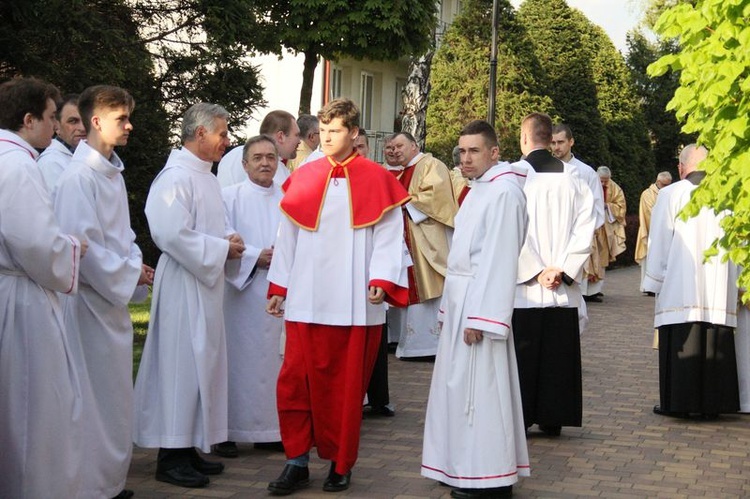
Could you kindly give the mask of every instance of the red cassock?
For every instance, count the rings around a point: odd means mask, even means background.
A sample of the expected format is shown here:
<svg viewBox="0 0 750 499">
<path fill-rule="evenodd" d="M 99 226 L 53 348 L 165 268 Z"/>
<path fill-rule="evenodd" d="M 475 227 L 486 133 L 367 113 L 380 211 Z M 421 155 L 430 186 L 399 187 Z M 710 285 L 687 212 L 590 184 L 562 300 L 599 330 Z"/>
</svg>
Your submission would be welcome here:
<svg viewBox="0 0 750 499">
<path fill-rule="evenodd" d="M 358 451 L 363 401 L 378 351 L 382 325 L 333 325 L 286 320 L 285 356 L 277 385 L 278 412 L 282 439 L 287 456 L 293 458 L 307 453 L 315 445 L 321 458 L 336 462 L 336 473 L 345 474 L 355 465 Z M 280 204 L 281 210 L 302 231 L 317 232 L 320 226 L 327 192 L 332 179 L 346 178 L 348 188 L 351 228 L 356 230 L 376 226 L 388 212 L 408 202 L 409 196 L 398 181 L 379 165 L 354 153 L 340 164 L 328 157 L 310 163 L 294 171 L 283 187 L 285 195 Z M 405 306 L 408 299 L 408 289 L 388 280 L 371 278 L 368 285 L 384 288 L 387 303 L 397 306 Z M 271 281 L 268 295 L 287 296 L 287 289 Z M 339 258 L 341 249 L 331 247 L 330 258 Z"/>
</svg>

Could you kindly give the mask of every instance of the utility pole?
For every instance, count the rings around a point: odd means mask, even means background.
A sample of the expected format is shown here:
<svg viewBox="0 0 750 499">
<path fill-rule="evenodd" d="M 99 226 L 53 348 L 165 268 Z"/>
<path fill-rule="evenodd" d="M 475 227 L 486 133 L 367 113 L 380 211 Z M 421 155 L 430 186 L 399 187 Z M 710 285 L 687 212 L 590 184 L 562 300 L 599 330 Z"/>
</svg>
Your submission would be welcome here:
<svg viewBox="0 0 750 499">
<path fill-rule="evenodd" d="M 498 0 L 493 0 L 492 21 L 492 38 L 491 55 L 489 77 L 488 117 L 488 121 L 494 128 L 495 124 L 495 111 L 496 89 L 497 59 L 497 44 L 498 8 Z"/>
</svg>

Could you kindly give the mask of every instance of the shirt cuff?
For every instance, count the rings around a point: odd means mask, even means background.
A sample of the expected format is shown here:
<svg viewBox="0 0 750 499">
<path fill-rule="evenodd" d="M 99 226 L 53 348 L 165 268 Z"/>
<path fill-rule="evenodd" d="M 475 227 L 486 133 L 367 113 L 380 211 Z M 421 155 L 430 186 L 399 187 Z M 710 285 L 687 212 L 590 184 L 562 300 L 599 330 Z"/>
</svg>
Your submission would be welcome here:
<svg viewBox="0 0 750 499">
<path fill-rule="evenodd" d="M 271 296 L 277 295 L 286 298 L 287 294 L 287 288 L 277 285 L 270 281 L 268 291 L 267 298 L 271 299 Z"/>
<path fill-rule="evenodd" d="M 389 305 L 402 308 L 408 306 L 408 288 L 401 287 L 389 281 L 374 279 L 370 281 L 369 285 L 382 288 L 385 293 L 385 300 Z"/>
</svg>

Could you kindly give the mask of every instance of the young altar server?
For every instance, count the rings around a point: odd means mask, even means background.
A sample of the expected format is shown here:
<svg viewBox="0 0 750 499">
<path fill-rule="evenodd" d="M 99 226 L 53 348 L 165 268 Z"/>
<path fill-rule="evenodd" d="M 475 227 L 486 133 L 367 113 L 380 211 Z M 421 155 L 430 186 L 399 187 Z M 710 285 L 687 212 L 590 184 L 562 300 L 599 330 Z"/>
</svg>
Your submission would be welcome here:
<svg viewBox="0 0 750 499">
<path fill-rule="evenodd" d="M 349 488 L 352 468 L 357 460 L 363 400 L 378 350 L 385 313 L 383 301 L 404 306 L 408 297 L 401 209 L 396 209 L 409 200 L 408 194 L 393 176 L 379 165 L 358 155 L 353 147 L 359 132 L 359 111 L 349 99 L 335 99 L 318 112 L 322 149 L 326 156 L 295 170 L 284 185 L 285 193 L 281 203 L 282 217 L 270 270 L 268 312 L 286 319 L 286 347 L 277 392 L 282 441 L 289 460 L 281 475 L 267 487 L 275 495 L 286 495 L 309 484 L 309 450 L 316 445 L 319 457 L 332 461 L 322 490 L 334 492 Z"/>
<path fill-rule="evenodd" d="M 79 380 L 71 360 L 71 348 L 65 335 L 61 309 L 57 293 L 72 294 L 78 290 L 79 265 L 88 245 L 85 241 L 62 233 L 55 218 L 43 178 L 36 165 L 37 149 L 48 147 L 52 139 L 58 90 L 45 82 L 30 78 L 15 78 L 0 85 L 0 318 L 0 468 L 0 498 L 30 498 L 77 497 L 82 471 L 80 464 L 81 398 Z"/>
<path fill-rule="evenodd" d="M 81 497 L 128 498 L 133 492 L 124 488 L 131 460 L 133 415 L 132 360 L 133 331 L 128 304 L 132 300 L 141 301 L 146 299 L 154 270 L 142 264 L 142 255 L 130 225 L 128 199 L 123 176 L 124 165 L 113 148 L 125 145 L 133 128 L 129 120 L 135 103 L 128 92 L 118 87 L 100 85 L 87 88 L 78 99 L 88 137 L 79 143 L 69 166 L 59 178 L 55 198 L 55 212 L 63 230 L 85 236 L 89 242 L 88 256 L 81 264 L 81 282 L 79 293 L 63 300 L 66 329 L 74 352 L 74 359 L 82 387 L 84 427 L 81 443 L 83 454 L 80 464 L 85 471 L 82 481 Z"/>
</svg>

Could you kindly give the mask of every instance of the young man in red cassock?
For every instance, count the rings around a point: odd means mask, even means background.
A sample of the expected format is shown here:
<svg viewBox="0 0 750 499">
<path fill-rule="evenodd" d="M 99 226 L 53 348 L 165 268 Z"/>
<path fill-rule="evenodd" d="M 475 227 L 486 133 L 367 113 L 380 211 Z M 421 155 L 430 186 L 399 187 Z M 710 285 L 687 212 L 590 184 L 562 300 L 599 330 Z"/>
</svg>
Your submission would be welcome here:
<svg viewBox="0 0 750 499">
<path fill-rule="evenodd" d="M 409 195 L 394 177 L 379 165 L 359 155 L 353 147 L 359 132 L 359 111 L 350 99 L 336 99 L 319 111 L 321 146 L 326 156 L 295 170 L 283 187 L 285 194 L 280 205 L 283 214 L 268 276 L 270 282 L 267 312 L 285 318 L 287 335 L 284 360 L 277 384 L 277 399 L 282 440 L 288 459 L 282 474 L 267 487 L 274 495 L 286 495 L 309 485 L 309 450 L 316 445 L 319 457 L 331 461 L 331 468 L 322 490 L 334 492 L 348 489 L 357 457 L 363 400 L 377 352 L 385 316 L 384 302 L 405 307 L 408 297 L 406 265 L 409 261 L 403 242 L 403 224 L 400 207 L 409 200 Z"/>
</svg>

